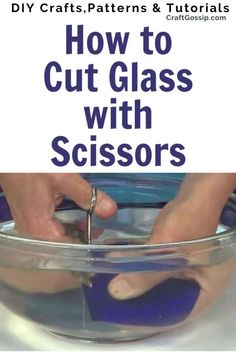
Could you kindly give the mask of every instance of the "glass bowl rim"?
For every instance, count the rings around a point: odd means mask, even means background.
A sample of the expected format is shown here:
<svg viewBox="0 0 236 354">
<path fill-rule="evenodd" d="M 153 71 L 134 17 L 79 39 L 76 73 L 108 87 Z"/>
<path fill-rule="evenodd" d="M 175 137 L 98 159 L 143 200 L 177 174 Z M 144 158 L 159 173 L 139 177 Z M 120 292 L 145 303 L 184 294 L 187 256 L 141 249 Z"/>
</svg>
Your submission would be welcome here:
<svg viewBox="0 0 236 354">
<path fill-rule="evenodd" d="M 33 239 L 26 236 L 22 237 L 12 235 L 9 233 L 0 231 L 0 240 L 10 244 L 21 245 L 34 246 L 36 247 L 45 246 L 52 249 L 65 249 L 90 251 L 108 251 L 106 252 L 128 250 L 130 251 L 135 250 L 143 251 L 150 250 L 158 250 L 170 248 L 174 247 L 178 248 L 182 246 L 187 246 L 192 245 L 197 246 L 203 245 L 203 248 L 200 249 L 204 251 L 204 245 L 210 242 L 219 241 L 223 241 L 232 239 L 232 243 L 236 243 L 236 227 L 233 228 L 229 228 L 223 231 L 216 234 L 189 240 L 177 241 L 173 242 L 157 243 L 143 244 L 131 245 L 127 244 L 123 245 L 105 244 L 85 244 L 60 242 L 37 239 Z M 2 246 L 0 242 L 0 249 Z"/>
</svg>

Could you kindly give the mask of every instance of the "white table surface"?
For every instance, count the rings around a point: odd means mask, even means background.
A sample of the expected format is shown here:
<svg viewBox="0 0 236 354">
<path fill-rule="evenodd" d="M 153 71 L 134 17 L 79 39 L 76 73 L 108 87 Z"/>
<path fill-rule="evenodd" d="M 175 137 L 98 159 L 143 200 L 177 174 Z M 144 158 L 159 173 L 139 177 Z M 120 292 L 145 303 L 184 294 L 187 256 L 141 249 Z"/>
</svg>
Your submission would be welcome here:
<svg viewBox="0 0 236 354">
<path fill-rule="evenodd" d="M 134 351 L 169 350 L 173 351 L 182 350 L 236 350 L 236 276 L 223 295 L 201 318 L 179 328 L 156 336 L 148 339 L 130 343 L 114 345 L 96 344 L 76 342 L 71 342 L 54 336 L 46 332 L 40 328 L 28 322 L 13 314 L 0 305 L 0 350 L 11 350 L 68 351 L 112 351 L 125 350 Z"/>
</svg>

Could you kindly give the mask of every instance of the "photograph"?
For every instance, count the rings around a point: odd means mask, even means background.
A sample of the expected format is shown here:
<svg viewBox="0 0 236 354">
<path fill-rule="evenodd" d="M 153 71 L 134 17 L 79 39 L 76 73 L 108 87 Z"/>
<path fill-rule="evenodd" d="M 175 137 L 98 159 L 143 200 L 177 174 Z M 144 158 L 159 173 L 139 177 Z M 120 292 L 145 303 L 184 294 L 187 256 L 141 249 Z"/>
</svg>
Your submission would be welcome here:
<svg viewBox="0 0 236 354">
<path fill-rule="evenodd" d="M 236 187 L 235 36 L 236 13 L 234 0 L 177 0 L 173 2 L 134 0 L 74 0 L 67 2 L 60 0 L 32 1 L 0 0 L 1 55 L 0 60 L 0 271 L 0 352 L 126 352 L 153 352 L 236 351 Z"/>
<path fill-rule="evenodd" d="M 101 350 L 112 349 L 112 344 L 116 343 L 129 350 L 142 349 L 142 342 L 136 340 L 144 339 L 144 345 L 151 349 L 157 348 L 160 341 L 162 349 L 168 350 L 219 348 L 231 349 L 235 342 L 233 327 L 236 317 L 235 302 L 236 280 L 235 274 L 236 266 L 236 174 L 99 174 L 35 174 L 29 173 L 7 174 L 1 173 L 0 180 L 2 191 L 0 198 L 0 312 L 4 319 L 0 325 L 1 347 L 17 350 L 74 350 L 78 348 L 91 351 L 100 342 Z M 214 342 L 208 340 L 213 330 L 216 337 Z M 90 343 L 90 347 L 86 349 L 84 342 Z"/>
</svg>

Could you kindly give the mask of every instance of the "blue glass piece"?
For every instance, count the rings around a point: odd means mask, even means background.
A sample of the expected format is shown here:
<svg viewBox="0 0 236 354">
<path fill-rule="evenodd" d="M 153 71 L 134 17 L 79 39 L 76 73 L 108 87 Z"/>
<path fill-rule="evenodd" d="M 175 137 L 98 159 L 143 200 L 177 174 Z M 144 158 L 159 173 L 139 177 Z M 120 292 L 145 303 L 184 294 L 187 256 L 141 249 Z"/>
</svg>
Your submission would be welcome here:
<svg viewBox="0 0 236 354">
<path fill-rule="evenodd" d="M 91 288 L 84 286 L 84 291 L 91 318 L 95 321 L 100 321 L 118 324 L 150 326 L 168 326 L 176 324 L 185 320 L 191 312 L 199 296 L 200 290 L 200 285 L 195 281 L 170 278 L 158 285 L 141 296 L 129 300 L 119 301 L 112 298 L 107 291 L 108 284 L 114 276 L 109 274 L 96 274 L 92 281 L 94 286 Z"/>
<path fill-rule="evenodd" d="M 236 227 L 236 203 L 234 208 L 233 208 L 227 205 L 223 208 L 220 219 L 220 222 L 224 225 L 228 226 L 229 227 Z"/>
<path fill-rule="evenodd" d="M 12 217 L 9 206 L 7 202 L 5 197 L 3 196 L 1 196 L 0 199 L 0 222 L 4 222 L 12 219 Z"/>
</svg>

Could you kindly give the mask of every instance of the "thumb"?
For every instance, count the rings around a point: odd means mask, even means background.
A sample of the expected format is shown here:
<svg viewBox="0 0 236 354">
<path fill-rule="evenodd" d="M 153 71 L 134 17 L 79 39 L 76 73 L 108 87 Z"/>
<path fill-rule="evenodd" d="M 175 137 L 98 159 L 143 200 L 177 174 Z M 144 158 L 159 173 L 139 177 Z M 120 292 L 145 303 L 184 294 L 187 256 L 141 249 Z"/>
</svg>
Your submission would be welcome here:
<svg viewBox="0 0 236 354">
<path fill-rule="evenodd" d="M 162 282 L 170 277 L 170 272 L 152 272 L 154 273 L 132 274 L 121 274 L 117 276 L 109 283 L 108 290 L 109 294 L 114 298 L 118 300 L 126 300 L 137 297 L 148 291 L 156 285 Z M 173 271 L 171 274 L 173 275 Z"/>
<path fill-rule="evenodd" d="M 79 175 L 75 174 L 65 174 L 62 176 L 60 176 L 59 187 L 61 192 L 69 197 L 77 204 L 83 209 L 88 210 L 90 206 L 92 192 L 92 188 L 90 184 L 86 181 Z M 98 190 L 97 195 L 97 199 L 95 207 L 95 212 L 99 217 L 106 218 L 112 216 L 116 212 L 117 208 L 115 201 L 103 192 Z"/>
<path fill-rule="evenodd" d="M 179 267 L 183 268 L 186 262 L 182 259 L 176 259 L 174 260 L 164 260 L 165 265 L 164 268 L 167 270 L 163 270 L 163 265 L 164 264 L 160 264 L 158 270 L 158 263 L 156 263 L 156 269 L 151 272 L 139 273 L 132 273 L 120 274 L 112 279 L 108 286 L 108 291 L 110 295 L 114 298 L 118 300 L 126 300 L 140 296 L 145 293 L 151 289 L 155 286 L 163 282 L 167 279 L 171 277 L 179 277 Z M 154 232 L 148 241 L 147 244 L 158 242 L 161 239 L 163 243 L 164 241 L 160 231 L 157 235 L 153 229 L 153 233 Z M 148 253 L 153 253 L 152 249 L 151 251 L 146 251 L 147 261 L 148 263 Z M 161 250 L 161 255 L 165 250 L 163 247 Z M 171 252 L 168 248 L 167 253 Z M 140 256 L 144 256 L 144 254 L 140 254 Z"/>
</svg>

